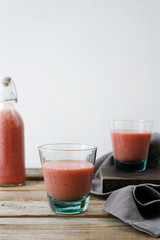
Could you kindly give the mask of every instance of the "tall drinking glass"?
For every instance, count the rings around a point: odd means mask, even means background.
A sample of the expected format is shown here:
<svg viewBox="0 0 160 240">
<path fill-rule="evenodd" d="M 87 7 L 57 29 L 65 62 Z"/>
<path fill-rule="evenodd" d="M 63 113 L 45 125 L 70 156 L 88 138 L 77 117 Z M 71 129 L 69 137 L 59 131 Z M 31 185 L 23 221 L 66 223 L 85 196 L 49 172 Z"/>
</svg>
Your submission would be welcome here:
<svg viewBox="0 0 160 240">
<path fill-rule="evenodd" d="M 88 207 L 89 200 L 90 196 L 90 191 L 96 155 L 97 148 L 90 145 L 66 143 L 60 143 L 54 144 L 43 145 L 38 148 L 46 187 L 47 194 L 49 202 L 50 208 L 57 213 L 64 214 L 74 214 L 79 213 L 85 211 Z"/>
<path fill-rule="evenodd" d="M 153 126 L 153 121 L 137 120 L 130 120 L 132 121 L 124 120 L 113 120 L 110 122 L 111 132 L 111 136 L 113 149 L 114 163 L 116 167 L 116 168 L 120 169 L 124 171 L 135 172 L 140 172 L 145 170 L 146 168 L 148 154 L 151 137 Z"/>
</svg>

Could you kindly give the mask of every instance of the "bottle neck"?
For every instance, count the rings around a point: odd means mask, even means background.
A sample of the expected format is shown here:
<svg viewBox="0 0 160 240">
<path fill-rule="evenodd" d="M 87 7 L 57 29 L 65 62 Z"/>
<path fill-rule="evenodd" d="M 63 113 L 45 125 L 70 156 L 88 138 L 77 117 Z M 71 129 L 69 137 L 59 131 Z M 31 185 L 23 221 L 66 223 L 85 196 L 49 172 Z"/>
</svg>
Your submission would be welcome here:
<svg viewBox="0 0 160 240">
<path fill-rule="evenodd" d="M 6 101 L 0 102 L 0 111 L 5 110 L 14 110 L 15 109 L 14 102 L 16 101 L 12 100 L 8 100 L 10 101 Z"/>
<path fill-rule="evenodd" d="M 14 82 L 14 81 L 10 79 L 12 78 L 7 77 L 0 77 L 0 101 L 2 102 L 7 101 L 11 101 L 13 100 L 17 101 L 17 94 Z"/>
</svg>

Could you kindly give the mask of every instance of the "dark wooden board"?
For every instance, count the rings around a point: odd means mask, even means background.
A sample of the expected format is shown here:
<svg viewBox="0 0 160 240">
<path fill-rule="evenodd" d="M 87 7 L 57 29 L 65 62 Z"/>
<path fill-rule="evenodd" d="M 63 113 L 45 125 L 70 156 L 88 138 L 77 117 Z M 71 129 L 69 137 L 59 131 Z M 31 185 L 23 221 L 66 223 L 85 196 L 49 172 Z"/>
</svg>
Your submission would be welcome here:
<svg viewBox="0 0 160 240">
<path fill-rule="evenodd" d="M 147 168 L 144 172 L 134 173 L 125 172 L 118 170 L 113 166 L 102 166 L 100 170 L 100 172 L 102 191 L 104 193 L 108 192 L 130 185 L 135 185 L 139 184 L 146 183 L 160 184 L 160 166 L 153 167 L 151 168 Z"/>
</svg>

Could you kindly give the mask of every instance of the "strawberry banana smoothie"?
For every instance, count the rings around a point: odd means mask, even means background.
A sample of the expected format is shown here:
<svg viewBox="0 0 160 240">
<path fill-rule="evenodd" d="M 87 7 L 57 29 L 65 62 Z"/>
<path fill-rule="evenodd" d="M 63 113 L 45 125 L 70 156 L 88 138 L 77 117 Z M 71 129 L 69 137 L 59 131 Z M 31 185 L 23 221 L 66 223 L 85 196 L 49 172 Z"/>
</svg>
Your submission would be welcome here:
<svg viewBox="0 0 160 240">
<path fill-rule="evenodd" d="M 21 117 L 17 111 L 15 110 L 6 109 L 4 110 L 0 110 L 0 185 L 18 184 L 26 182 L 25 181 L 25 177 L 24 156 L 24 130 L 23 121 Z"/>
<path fill-rule="evenodd" d="M 122 162 L 138 162 L 142 160 L 147 159 L 148 153 L 151 137 L 151 132 L 144 132 L 132 130 L 115 130 L 111 132 L 112 143 L 113 147 L 114 158 L 119 161 Z"/>
<path fill-rule="evenodd" d="M 61 160 L 57 161 L 53 161 L 45 162 L 43 165 L 43 171 L 46 187 L 46 188 L 48 195 L 58 200 L 65 201 L 73 201 L 78 200 L 87 195 L 90 191 L 93 173 L 94 168 L 93 164 L 90 163 L 85 161 L 71 160 Z"/>
</svg>

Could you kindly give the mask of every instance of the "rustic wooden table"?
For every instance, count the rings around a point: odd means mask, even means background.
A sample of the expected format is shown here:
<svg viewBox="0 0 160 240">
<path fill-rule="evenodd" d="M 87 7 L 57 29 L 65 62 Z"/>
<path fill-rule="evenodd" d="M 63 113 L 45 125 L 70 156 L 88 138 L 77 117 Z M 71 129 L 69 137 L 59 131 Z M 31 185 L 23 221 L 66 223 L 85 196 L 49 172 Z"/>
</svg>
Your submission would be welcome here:
<svg viewBox="0 0 160 240">
<path fill-rule="evenodd" d="M 19 187 L 12 187 L 0 188 L 0 240 L 7 240 L 9 239 L 20 240 L 31 239 L 29 240 L 40 239 L 80 239 L 84 240 L 89 239 L 95 240 L 102 239 L 115 239 L 123 240 L 121 239 L 136 240 L 153 239 L 153 238 L 134 229 L 111 215 L 104 212 L 103 209 L 105 199 L 101 197 L 91 196 L 89 207 L 87 211 L 83 213 L 75 215 L 69 215 L 65 216 L 56 214 L 50 210 L 47 199 L 42 174 L 40 169 L 27 169 L 26 172 L 27 178 L 26 185 Z"/>
</svg>

